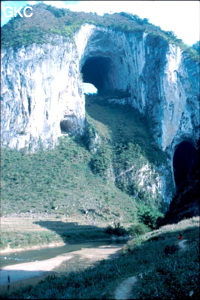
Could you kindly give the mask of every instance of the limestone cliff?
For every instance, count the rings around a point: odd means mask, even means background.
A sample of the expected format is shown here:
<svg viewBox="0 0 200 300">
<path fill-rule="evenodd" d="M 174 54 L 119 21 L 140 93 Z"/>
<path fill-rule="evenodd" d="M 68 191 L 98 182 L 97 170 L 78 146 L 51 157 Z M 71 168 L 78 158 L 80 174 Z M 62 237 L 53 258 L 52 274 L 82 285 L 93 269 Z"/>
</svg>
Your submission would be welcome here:
<svg viewBox="0 0 200 300">
<path fill-rule="evenodd" d="M 88 24 L 83 24 L 71 39 L 58 35 L 52 35 L 47 43 L 41 44 L 34 43 L 27 46 L 9 47 L 2 50 L 1 71 L 2 84 L 1 113 L 1 146 L 19 149 L 25 148 L 34 151 L 41 148 L 45 149 L 54 147 L 60 135 L 84 135 L 85 121 L 85 99 L 83 91 L 83 81 L 94 84 L 100 92 L 107 90 L 121 90 L 127 92 L 127 96 L 122 99 L 112 99 L 122 104 L 129 104 L 136 108 L 148 118 L 151 132 L 158 146 L 168 154 L 168 163 L 164 166 L 160 166 L 160 171 L 163 175 L 158 180 L 158 190 L 162 190 L 166 201 L 170 201 L 171 196 L 168 192 L 168 188 L 173 182 L 173 155 L 178 144 L 185 140 L 190 140 L 196 148 L 199 132 L 199 64 L 182 51 L 177 45 L 168 43 L 166 39 L 161 36 L 139 30 L 131 32 L 112 29 L 100 26 Z M 150 168 L 146 165 L 146 169 L 142 168 L 140 174 L 141 180 L 146 180 L 142 174 Z"/>
<path fill-rule="evenodd" d="M 46 44 L 41 47 L 34 44 L 28 47 L 22 47 L 16 50 L 12 48 L 7 49 L 2 52 L 2 123 L 1 127 L 2 131 L 1 135 L 2 145 L 19 149 L 27 147 L 33 151 L 41 147 L 45 148 L 54 146 L 57 142 L 57 138 L 61 135 L 61 130 L 68 130 L 74 133 L 82 133 L 84 125 L 84 98 L 81 85 L 77 55 L 74 45 L 68 41 L 64 41 L 62 37 L 57 37 L 54 41 L 55 45 Z"/>
<path fill-rule="evenodd" d="M 115 89 L 128 90 L 131 96 L 124 100 L 137 108 L 142 113 L 147 115 L 152 124 L 152 131 L 159 146 L 164 150 L 168 148 L 172 150 L 175 145 L 185 138 L 197 140 L 199 124 L 198 81 L 198 64 L 184 55 L 178 46 L 168 44 L 164 39 L 140 32 L 128 34 L 86 24 L 82 26 L 75 36 L 74 42 L 59 36 L 53 38 L 53 43 L 38 45 L 34 44 L 27 47 L 23 46 L 17 49 L 11 48 L 2 51 L 2 119 L 1 131 L 2 145 L 20 149 L 26 147 L 36 149 L 42 146 L 46 148 L 55 144 L 62 131 L 75 134 L 82 134 L 84 130 L 84 117 L 85 113 L 83 88 L 80 71 L 84 70 L 86 77 L 97 74 L 102 78 L 96 85 L 100 89 Z M 95 68 L 100 64 L 99 71 L 94 69 L 90 70 L 91 74 L 87 74 L 87 65 L 91 62 Z M 89 78 L 90 83 L 94 80 Z"/>
</svg>

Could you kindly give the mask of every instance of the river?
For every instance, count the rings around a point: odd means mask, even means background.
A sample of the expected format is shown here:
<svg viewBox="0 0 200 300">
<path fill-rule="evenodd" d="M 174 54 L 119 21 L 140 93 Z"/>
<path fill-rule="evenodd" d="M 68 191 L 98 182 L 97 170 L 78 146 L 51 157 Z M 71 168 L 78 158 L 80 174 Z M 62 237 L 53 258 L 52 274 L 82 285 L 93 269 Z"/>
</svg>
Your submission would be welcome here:
<svg viewBox="0 0 200 300">
<path fill-rule="evenodd" d="M 38 250 L 32 250 L 8 254 L 0 255 L 1 266 L 0 277 L 0 291 L 1 295 L 11 292 L 21 287 L 29 285 L 34 285 L 36 284 L 47 276 L 53 273 L 58 275 L 72 271 L 80 271 L 85 267 L 87 267 L 102 259 L 108 259 L 114 257 L 118 253 L 125 242 L 124 240 L 120 241 L 103 240 L 99 241 L 96 241 L 81 243 L 68 244 L 60 247 L 50 248 L 45 248 Z M 10 277 L 10 283 L 8 277 Z"/>
</svg>

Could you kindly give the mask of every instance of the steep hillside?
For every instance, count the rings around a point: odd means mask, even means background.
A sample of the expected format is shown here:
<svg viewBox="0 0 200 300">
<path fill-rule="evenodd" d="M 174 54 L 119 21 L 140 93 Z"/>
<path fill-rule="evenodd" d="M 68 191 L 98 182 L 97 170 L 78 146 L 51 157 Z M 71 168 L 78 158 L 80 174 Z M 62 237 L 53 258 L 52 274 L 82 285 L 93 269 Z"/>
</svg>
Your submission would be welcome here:
<svg viewBox="0 0 200 300">
<path fill-rule="evenodd" d="M 155 143 L 150 135 L 145 118 L 131 107 L 124 107 L 117 104 L 109 104 L 105 96 L 88 96 L 86 108 L 88 113 L 87 120 L 88 123 L 85 135 L 81 138 L 69 138 L 64 134 L 60 140 L 60 144 L 55 150 L 43 151 L 33 154 L 27 154 L 23 151 L 18 152 L 14 150 L 2 149 L 2 212 L 4 215 L 19 211 L 21 206 L 23 213 L 32 212 L 34 213 L 39 211 L 43 212 L 61 214 L 65 212 L 68 217 L 79 210 L 96 209 L 95 205 L 96 201 L 104 203 L 105 206 L 121 202 L 123 207 L 125 199 L 132 202 L 131 206 L 133 210 L 134 198 L 121 193 L 115 186 L 115 178 L 119 187 L 131 196 L 137 196 L 145 203 L 153 207 L 159 207 L 159 190 L 155 194 L 150 190 L 148 195 L 142 194 L 138 195 L 141 189 L 148 190 L 148 184 L 156 184 L 158 174 L 152 169 L 165 160 L 165 154 L 156 147 Z M 149 165 L 150 171 L 146 170 L 147 176 L 143 175 L 143 180 L 147 186 L 140 182 L 135 182 L 135 186 L 130 186 L 130 182 L 119 181 L 118 177 L 124 178 L 124 174 L 130 175 L 131 171 L 136 173 L 145 165 Z M 99 137 L 100 143 L 95 146 L 94 136 L 96 133 Z M 154 202 L 151 197 L 155 197 Z M 120 212 L 117 216 L 121 216 Z M 92 143 L 94 148 L 91 148 Z"/>
<path fill-rule="evenodd" d="M 161 212 L 165 210 L 161 195 L 160 174 L 158 167 L 166 159 L 166 155 L 157 147 L 149 132 L 147 121 L 141 114 L 129 106 L 109 103 L 110 95 L 88 96 L 86 105 L 87 115 L 87 123 L 85 135 L 78 138 L 69 137 L 64 133 L 58 146 L 52 150 L 41 150 L 36 153 L 29 153 L 8 149 L 2 149 L 1 154 L 2 186 L 1 198 L 2 202 L 1 212 L 3 216 L 29 218 L 35 217 L 56 218 L 60 219 L 69 217 L 93 225 L 107 225 L 119 222 L 126 227 L 132 223 L 137 224 L 142 215 L 151 214 L 154 223 Z M 5 239 L 1 247 L 6 247 Z M 118 97 L 122 95 L 118 91 Z"/>
</svg>

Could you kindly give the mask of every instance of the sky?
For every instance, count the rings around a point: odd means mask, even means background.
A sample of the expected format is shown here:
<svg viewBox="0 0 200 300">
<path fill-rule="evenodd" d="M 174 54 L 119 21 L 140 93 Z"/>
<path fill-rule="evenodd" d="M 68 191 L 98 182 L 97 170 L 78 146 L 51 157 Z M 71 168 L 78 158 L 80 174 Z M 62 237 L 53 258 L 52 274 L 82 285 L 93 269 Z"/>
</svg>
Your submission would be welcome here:
<svg viewBox="0 0 200 300">
<path fill-rule="evenodd" d="M 8 22 L 10 18 L 8 16 L 11 12 L 10 8 L 5 11 L 5 7 L 11 7 L 13 10 L 22 7 L 41 2 L 55 6 L 59 8 L 66 8 L 75 11 L 95 12 L 100 15 L 107 13 L 121 12 L 123 11 L 138 15 L 141 18 L 146 18 L 153 24 L 161 27 L 161 29 L 174 32 L 178 38 L 182 39 L 186 44 L 191 45 L 198 41 L 200 38 L 200 1 L 131 1 L 1 1 L 1 26 Z M 32 12 L 27 10 L 27 14 Z"/>
</svg>

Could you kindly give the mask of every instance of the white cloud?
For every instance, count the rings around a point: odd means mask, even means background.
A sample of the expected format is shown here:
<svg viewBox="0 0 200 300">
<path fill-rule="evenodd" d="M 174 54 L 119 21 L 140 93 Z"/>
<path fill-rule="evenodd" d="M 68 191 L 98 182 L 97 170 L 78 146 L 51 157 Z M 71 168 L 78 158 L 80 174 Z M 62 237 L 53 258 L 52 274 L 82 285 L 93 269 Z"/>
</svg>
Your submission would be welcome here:
<svg viewBox="0 0 200 300">
<path fill-rule="evenodd" d="M 43 1 L 44 4 L 45 2 L 45 4 L 54 6 L 58 8 L 69 8 L 69 5 L 65 3 L 67 1 Z"/>
<path fill-rule="evenodd" d="M 30 5 L 34 5 L 37 4 L 37 1 L 28 1 L 29 6 Z"/>
</svg>

